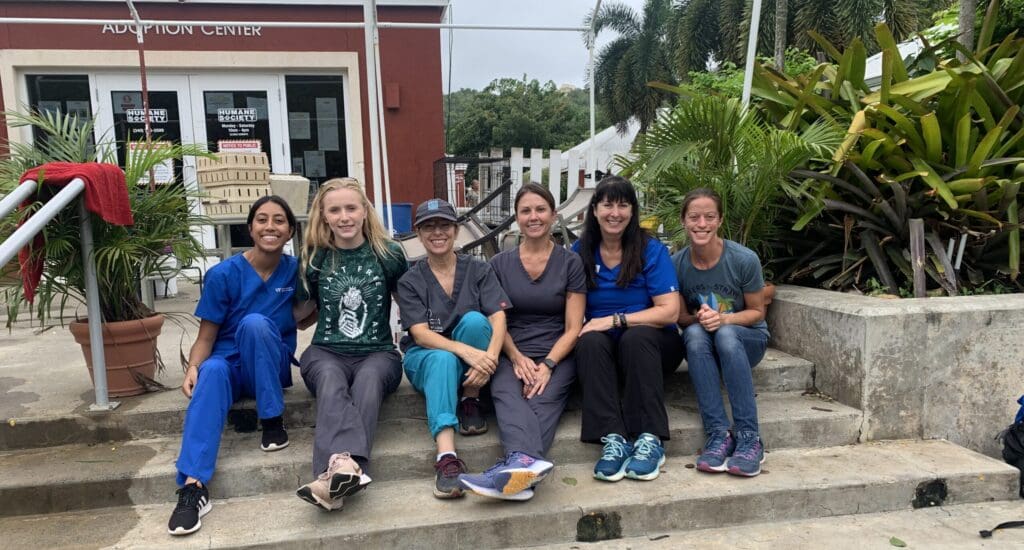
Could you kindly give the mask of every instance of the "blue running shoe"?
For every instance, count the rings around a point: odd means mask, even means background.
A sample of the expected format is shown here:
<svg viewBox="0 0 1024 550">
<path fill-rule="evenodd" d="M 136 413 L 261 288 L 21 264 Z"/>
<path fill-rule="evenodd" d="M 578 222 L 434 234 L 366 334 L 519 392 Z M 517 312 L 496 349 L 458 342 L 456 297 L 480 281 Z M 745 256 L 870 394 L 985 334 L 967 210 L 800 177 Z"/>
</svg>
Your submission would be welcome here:
<svg viewBox="0 0 1024 550">
<path fill-rule="evenodd" d="M 506 457 L 505 464 L 493 477 L 494 488 L 506 495 L 514 494 L 535 486 L 539 483 L 550 473 L 554 466 L 551 462 L 520 452 L 516 451 L 511 453 Z"/>
<path fill-rule="evenodd" d="M 741 476 L 749 477 L 758 476 L 761 472 L 761 465 L 765 460 L 763 445 L 759 437 L 739 438 L 736 449 L 732 456 L 727 460 L 728 473 Z"/>
<path fill-rule="evenodd" d="M 483 489 L 496 490 L 494 483 L 494 476 L 506 463 L 506 458 L 501 458 L 492 466 L 480 474 L 472 474 L 462 473 L 458 475 L 458 482 L 464 488 L 472 490 L 473 487 Z"/>
<path fill-rule="evenodd" d="M 620 481 L 625 475 L 625 471 L 632 452 L 632 445 L 624 439 L 621 435 L 612 433 L 600 439 L 604 444 L 602 457 L 595 463 L 594 478 L 606 481 Z"/>
<path fill-rule="evenodd" d="M 736 445 L 735 441 L 730 431 L 723 431 L 709 435 L 699 457 L 697 459 L 696 468 L 701 471 L 711 473 L 716 473 L 725 472 L 727 469 L 726 461 L 734 452 Z"/>
<path fill-rule="evenodd" d="M 660 473 L 660 467 L 664 465 L 666 459 L 661 441 L 655 436 L 649 433 L 642 433 L 634 443 L 632 455 L 628 461 L 625 473 L 627 478 L 647 481 L 656 479 Z"/>
</svg>

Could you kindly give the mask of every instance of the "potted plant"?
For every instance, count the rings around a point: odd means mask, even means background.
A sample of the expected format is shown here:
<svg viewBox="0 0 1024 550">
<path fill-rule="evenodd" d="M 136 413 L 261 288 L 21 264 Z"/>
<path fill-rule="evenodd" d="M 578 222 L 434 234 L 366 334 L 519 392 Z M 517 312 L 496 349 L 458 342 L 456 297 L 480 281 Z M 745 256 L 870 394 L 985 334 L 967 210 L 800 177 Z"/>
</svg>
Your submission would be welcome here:
<svg viewBox="0 0 1024 550">
<path fill-rule="evenodd" d="M 92 213 L 94 253 L 104 336 L 109 396 L 134 395 L 146 391 L 145 382 L 153 378 L 160 363 L 155 340 L 164 321 L 163 316 L 152 311 L 140 299 L 140 285 L 145 276 L 166 269 L 166 255 L 168 248 L 182 266 L 205 255 L 205 249 L 191 231 L 205 220 L 189 207 L 198 196 L 179 182 L 149 186 L 148 175 L 155 167 L 183 156 L 204 154 L 200 148 L 175 144 L 168 147 L 135 147 L 133 154 L 128 156 L 125 177 L 134 224 L 130 226 L 109 225 Z M 93 122 L 68 115 L 49 113 L 6 113 L 7 122 L 12 126 L 31 126 L 36 132 L 35 144 L 9 143 L 9 157 L 0 161 L 0 194 L 10 193 L 26 170 L 53 161 L 118 163 L 114 147 L 93 146 Z M 85 285 L 78 209 L 69 207 L 62 210 L 42 231 L 45 241 L 43 271 L 30 312 L 43 324 L 55 317 L 64 323 L 66 306 L 85 303 Z M 38 208 L 53 191 L 42 185 L 35 203 L 0 220 L 0 235 L 8 235 L 22 218 Z M 2 291 L 8 314 L 8 328 L 17 317 L 19 310 L 27 304 L 22 286 L 9 284 Z M 91 356 L 86 320 L 77 318 L 69 326 L 81 345 L 91 372 Z M 125 329 L 140 332 L 134 336 L 122 334 Z"/>
</svg>

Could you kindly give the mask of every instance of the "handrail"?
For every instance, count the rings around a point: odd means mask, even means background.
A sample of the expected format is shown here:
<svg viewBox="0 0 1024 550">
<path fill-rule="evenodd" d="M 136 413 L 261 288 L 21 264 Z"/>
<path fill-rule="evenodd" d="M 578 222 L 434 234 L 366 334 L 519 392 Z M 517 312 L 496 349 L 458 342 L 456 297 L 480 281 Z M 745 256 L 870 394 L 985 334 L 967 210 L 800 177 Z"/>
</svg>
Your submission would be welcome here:
<svg viewBox="0 0 1024 550">
<path fill-rule="evenodd" d="M 92 256 L 93 240 L 91 219 L 83 198 L 78 205 L 81 221 L 82 257 L 85 274 L 87 311 L 91 350 L 93 361 L 93 375 L 95 395 L 95 403 L 89 407 L 91 411 L 108 411 L 117 407 L 120 403 L 109 401 L 108 397 L 105 360 L 102 338 L 102 320 L 95 267 Z M 66 185 L 9 237 L 0 244 L 0 265 L 5 265 L 22 248 L 26 245 L 65 207 L 81 194 L 86 185 L 81 178 L 75 178 Z M 26 180 L 0 201 L 0 216 L 5 216 L 34 193 L 38 185 L 35 180 Z"/>
</svg>

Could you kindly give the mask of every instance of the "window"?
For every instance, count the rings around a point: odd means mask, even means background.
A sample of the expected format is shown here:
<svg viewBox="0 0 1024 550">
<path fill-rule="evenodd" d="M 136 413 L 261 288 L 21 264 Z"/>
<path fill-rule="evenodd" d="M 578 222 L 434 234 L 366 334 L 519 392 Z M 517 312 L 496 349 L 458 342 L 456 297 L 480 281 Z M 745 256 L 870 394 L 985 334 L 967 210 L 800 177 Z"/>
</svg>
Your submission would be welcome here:
<svg viewBox="0 0 1024 550">
<path fill-rule="evenodd" d="M 89 87 L 89 80 L 87 75 L 27 75 L 29 107 L 34 111 L 42 112 L 53 112 L 62 114 L 69 113 L 78 115 L 81 120 L 88 120 L 92 117 Z M 43 137 L 38 130 L 34 128 L 33 137 L 37 142 Z"/>
<path fill-rule="evenodd" d="M 286 76 L 286 88 L 292 172 L 304 175 L 317 186 L 326 179 L 348 176 L 348 162 L 344 128 L 344 113 L 343 80 L 341 76 Z"/>
</svg>

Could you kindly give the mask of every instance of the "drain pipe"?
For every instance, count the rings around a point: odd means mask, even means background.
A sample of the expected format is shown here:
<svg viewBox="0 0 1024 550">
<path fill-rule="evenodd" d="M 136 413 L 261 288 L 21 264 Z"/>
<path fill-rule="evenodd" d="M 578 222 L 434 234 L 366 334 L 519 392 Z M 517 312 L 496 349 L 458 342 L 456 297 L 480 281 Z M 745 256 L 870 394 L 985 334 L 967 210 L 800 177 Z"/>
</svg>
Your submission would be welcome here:
<svg viewBox="0 0 1024 550">
<path fill-rule="evenodd" d="M 382 185 L 384 192 L 384 206 L 385 216 L 382 218 L 393 236 L 396 232 L 393 220 L 392 202 L 390 180 L 385 114 L 383 99 L 382 66 L 380 51 L 379 29 L 375 19 L 372 36 L 374 45 L 375 79 L 378 92 L 376 108 L 376 115 L 379 119 L 380 140 L 383 178 Z M 371 0 L 375 15 L 377 9 L 376 0 Z"/>
<path fill-rule="evenodd" d="M 378 92 L 376 82 L 376 62 L 374 52 L 374 30 L 376 26 L 377 17 L 374 0 L 364 0 L 364 33 L 365 43 L 364 54 L 366 70 L 367 108 L 371 147 L 371 164 L 373 183 L 374 206 L 380 219 L 384 220 L 384 197 L 382 191 L 382 179 L 380 157 L 379 118 L 375 113 L 378 103 Z"/>
</svg>

